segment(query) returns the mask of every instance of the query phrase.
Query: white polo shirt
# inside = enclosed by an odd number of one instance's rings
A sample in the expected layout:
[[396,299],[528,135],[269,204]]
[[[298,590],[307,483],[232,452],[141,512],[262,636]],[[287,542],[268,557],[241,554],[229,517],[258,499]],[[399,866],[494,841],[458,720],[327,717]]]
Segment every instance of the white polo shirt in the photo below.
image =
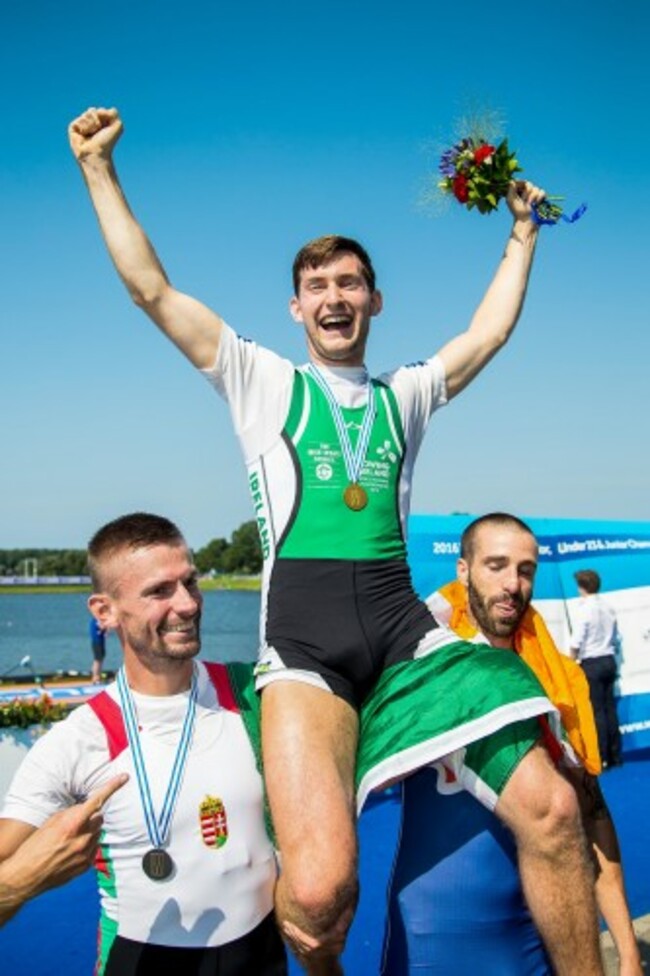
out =
[[616,617],[613,611],[597,593],[583,598],[579,601],[575,615],[573,633],[571,637],[571,647],[578,650],[578,661],[616,654],[616,643],[618,639]]

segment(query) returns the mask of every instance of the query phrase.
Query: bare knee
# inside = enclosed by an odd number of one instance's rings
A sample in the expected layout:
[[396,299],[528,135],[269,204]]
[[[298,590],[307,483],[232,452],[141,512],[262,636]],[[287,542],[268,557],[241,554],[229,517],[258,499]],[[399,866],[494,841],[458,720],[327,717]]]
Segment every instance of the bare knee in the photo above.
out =
[[323,934],[336,927],[342,917],[349,915],[351,921],[358,899],[358,882],[354,872],[349,872],[336,876],[327,871],[320,873],[314,869],[293,880],[291,887],[291,898],[300,915],[305,919],[314,935]]
[[558,773],[552,781],[552,788],[549,794],[539,798],[531,804],[531,815],[545,838],[553,845],[566,849],[566,845],[572,838],[581,843],[583,839],[583,832],[578,800],[574,788]]
[[282,868],[276,891],[276,913],[281,929],[299,955],[304,956],[313,951],[333,955],[343,943],[354,913],[358,895],[356,876],[357,846],[354,813],[354,772],[359,717],[348,703],[322,690],[299,682],[279,681],[264,690],[262,701],[262,737],[268,795],[281,854]]
[[533,750],[517,768],[506,787],[495,811],[513,832],[520,845],[531,845],[550,855],[565,851],[571,845],[585,846],[578,799],[573,787],[552,765],[545,755]]
[[276,911],[281,931],[297,956],[306,961],[313,957],[331,956],[336,957],[342,954],[358,900],[358,882],[354,874],[338,880],[319,877],[317,872],[313,872],[294,882],[289,891],[284,890],[289,904],[282,897],[276,900]]
[[337,956],[342,952],[358,901],[357,858],[356,837],[353,826],[346,818],[341,818],[340,830],[334,844],[317,834],[297,848],[295,844],[282,851],[282,869],[276,892],[276,914],[282,931],[293,949],[300,957],[308,958],[311,954]]

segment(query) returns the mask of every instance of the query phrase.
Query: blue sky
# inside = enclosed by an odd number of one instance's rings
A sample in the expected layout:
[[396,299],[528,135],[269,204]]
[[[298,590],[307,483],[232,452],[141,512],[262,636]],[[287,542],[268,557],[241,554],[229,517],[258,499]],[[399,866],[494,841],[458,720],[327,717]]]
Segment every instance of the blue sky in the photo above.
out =
[[226,409],[204,381],[129,301],[106,256],[79,173],[67,146],[66,124],[88,105],[116,105],[127,127],[115,157],[130,203],[150,234],[174,284],[217,309],[238,330],[298,361],[304,358],[301,333],[287,315],[292,257],[306,239],[334,231],[359,237],[373,255],[385,300],[385,312],[374,322],[368,365],[376,371],[429,355],[466,326],[499,260],[510,224],[506,211],[486,217],[452,208],[434,216],[417,206],[418,194],[436,160],[432,147],[452,140],[455,120],[475,103],[499,110],[527,175],[572,206],[586,199],[590,211],[576,226],[544,229],[523,317],[512,340],[474,384],[434,419],[421,454],[414,488],[414,512],[480,512],[497,508],[537,517],[650,519],[649,294],[648,95],[647,45],[650,9],[644,0],[532,4],[512,9],[471,1],[455,7],[434,2],[297,4],[152,3],[49,4],[41,0],[0,14],[0,80],[4,97],[0,135],[0,242],[3,306],[0,324],[2,379],[0,546],[82,546],[103,521],[135,508],[159,511],[177,520],[194,546],[230,532],[251,515],[243,467]]

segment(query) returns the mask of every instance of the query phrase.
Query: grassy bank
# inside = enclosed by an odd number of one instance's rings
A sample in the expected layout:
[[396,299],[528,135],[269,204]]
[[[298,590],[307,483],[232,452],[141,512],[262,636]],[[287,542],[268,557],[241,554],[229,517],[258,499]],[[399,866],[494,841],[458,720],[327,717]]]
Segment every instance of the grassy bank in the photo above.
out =
[[[226,590],[259,591],[261,586],[260,576],[223,575],[213,579],[207,578],[200,580],[200,587],[203,591]],[[42,585],[26,584],[0,586],[0,597],[4,594],[33,594],[90,593],[90,586],[81,584],[46,584]]]
[[91,588],[87,585],[79,584],[64,585],[66,584],[46,584],[42,585],[24,584],[18,585],[0,585],[0,597],[4,594],[10,595],[23,594],[36,594],[69,593],[89,593]]
[[205,578],[200,580],[200,588],[205,591],[218,590],[232,590],[253,591],[258,592],[261,588],[261,579],[259,575],[252,576],[232,575],[222,575],[211,579]]

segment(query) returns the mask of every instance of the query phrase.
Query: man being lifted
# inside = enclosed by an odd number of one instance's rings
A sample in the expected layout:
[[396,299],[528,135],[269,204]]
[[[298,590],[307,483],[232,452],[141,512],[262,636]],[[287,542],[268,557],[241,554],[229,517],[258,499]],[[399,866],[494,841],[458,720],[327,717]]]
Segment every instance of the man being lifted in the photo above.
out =
[[[522,308],[538,231],[530,210],[544,193],[530,183],[513,183],[507,199],[514,223],[500,266],[469,326],[428,361],[370,379],[363,365],[371,320],[383,307],[370,258],[356,241],[331,235],[304,246],[295,260],[291,315],[305,330],[309,363],[301,368],[241,338],[212,310],[174,288],[123,195],[111,157],[123,127],[116,109],[90,109],[70,124],[70,142],[88,187],[110,255],[131,296],[228,401],[247,464],[265,554],[262,648],[256,674],[262,694],[262,737],[266,783],[283,866],[276,893],[276,912],[284,934],[311,976],[341,972],[338,960],[357,900],[353,783],[358,732],[358,708],[382,673],[428,651],[433,669],[443,669],[451,653],[456,686],[487,687],[480,674],[474,647],[452,642],[414,593],[406,561],[404,537],[413,465],[432,411],[460,392],[508,339]],[[499,733],[498,762],[488,748],[482,773],[500,796],[497,812],[516,835],[520,858],[536,881],[526,895],[559,974],[569,973],[579,945],[587,974],[601,973],[593,892],[575,796],[553,768],[538,740],[533,716],[550,708],[530,674],[510,653],[512,681],[489,688],[461,718],[449,701],[441,702],[445,722],[438,738],[440,754],[492,733]]]

